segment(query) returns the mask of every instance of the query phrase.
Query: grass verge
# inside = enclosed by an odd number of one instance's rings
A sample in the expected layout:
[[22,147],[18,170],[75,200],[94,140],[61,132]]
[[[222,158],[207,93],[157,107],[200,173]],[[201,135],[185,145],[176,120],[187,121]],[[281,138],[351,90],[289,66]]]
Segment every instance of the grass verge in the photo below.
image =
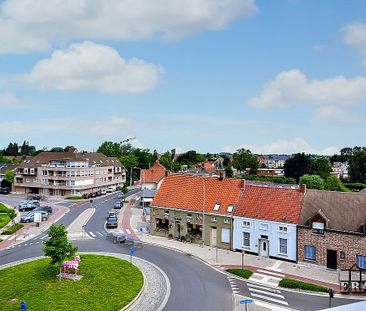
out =
[[328,288],[310,283],[305,282],[292,279],[284,278],[279,282],[279,286],[282,287],[295,289],[299,289],[317,292],[328,292]]
[[10,213],[11,211],[11,209],[7,207],[2,203],[0,203],[0,213]]
[[[57,268],[49,264],[50,259],[43,259],[11,267],[0,271],[1,286],[0,297],[0,310],[5,311],[19,310],[19,303],[26,300],[29,310],[45,311],[47,310],[60,311],[107,310],[120,310],[135,298],[141,289],[143,284],[143,275],[139,269],[127,261],[113,257],[93,255],[81,255],[81,261],[79,265],[80,273],[83,277],[80,281],[76,281],[64,279],[60,281],[56,278]],[[8,303],[15,300],[15,304]]]
[[64,198],[66,199],[64,200],[79,200],[83,199],[82,196],[69,196]]
[[5,231],[1,234],[6,235],[10,235],[14,233],[20,229],[24,227],[24,225],[22,224],[18,224],[20,223],[16,224],[10,227]]
[[235,275],[242,277],[246,279],[249,279],[250,277],[253,273],[252,271],[244,269],[228,269],[225,271]]
[[10,219],[9,215],[7,214],[0,214],[0,229],[4,227],[5,225],[9,223]]

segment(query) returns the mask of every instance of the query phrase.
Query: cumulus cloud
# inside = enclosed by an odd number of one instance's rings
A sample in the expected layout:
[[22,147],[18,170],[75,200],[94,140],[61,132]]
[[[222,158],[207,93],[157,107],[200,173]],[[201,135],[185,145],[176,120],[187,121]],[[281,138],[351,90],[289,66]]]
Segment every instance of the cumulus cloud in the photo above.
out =
[[269,144],[261,145],[257,145],[245,144],[233,146],[227,146],[223,148],[223,152],[234,152],[239,149],[242,148],[248,149],[257,154],[292,154],[300,152],[310,153],[313,154],[330,155],[334,154],[338,152],[339,148],[334,146],[327,147],[323,149],[318,149],[313,147],[302,138],[296,138],[292,140],[281,139]]
[[177,38],[193,34],[202,31],[215,31],[223,29],[236,19],[249,16],[258,11],[254,0],[133,0],[92,0],[4,0],[0,6],[0,53],[43,51],[56,44],[79,40],[132,40],[149,39],[161,36],[165,38]]
[[85,41],[87,42],[73,44],[65,50],[57,50],[52,53],[51,57],[40,61],[35,65],[31,73],[24,76],[25,80],[39,85],[42,90],[95,90],[104,93],[116,94],[117,93],[139,93],[144,92],[154,87],[158,82],[160,77],[164,71],[162,67],[146,62],[143,60],[135,58],[128,60],[123,59],[116,50],[108,46]]
[[0,95],[0,108],[17,108],[21,106],[21,103],[19,99],[13,94],[9,92],[5,92],[1,94]]
[[315,121],[326,122],[331,122],[348,123],[357,122],[361,121],[361,117],[355,113],[351,112],[335,106],[321,106],[315,109],[313,113],[313,117]]
[[350,78],[339,76],[327,79],[319,80],[307,78],[299,69],[293,69],[292,70],[284,71],[280,73],[271,81],[266,84],[258,96],[253,97],[249,100],[249,104],[254,107],[265,108],[274,106],[285,107],[293,105],[307,104],[324,105],[343,105],[358,104],[365,101],[364,95],[366,92],[366,78],[361,76]]
[[365,66],[366,68],[366,23],[364,22],[356,22],[345,25],[342,29],[345,43],[346,43],[357,48],[360,53],[361,57],[363,58],[362,62],[363,66]]

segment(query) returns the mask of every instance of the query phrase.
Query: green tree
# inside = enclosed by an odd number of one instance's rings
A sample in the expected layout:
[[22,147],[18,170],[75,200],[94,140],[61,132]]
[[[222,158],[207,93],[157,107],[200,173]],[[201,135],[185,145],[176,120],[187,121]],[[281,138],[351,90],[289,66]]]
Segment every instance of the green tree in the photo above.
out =
[[67,145],[64,149],[64,152],[67,152],[71,149],[76,149],[74,146],[70,145],[68,147]]
[[29,142],[24,141],[23,144],[20,149],[20,154],[23,155],[29,155],[30,153],[29,146]]
[[312,189],[324,190],[324,180],[318,175],[312,175],[304,174],[300,179],[300,185],[306,184],[307,188]]
[[334,191],[339,191],[341,188],[341,182],[337,176],[333,176],[331,175],[327,177],[324,182],[324,188],[325,190]]
[[19,154],[19,148],[17,143],[15,142],[13,143],[9,143],[8,147],[4,150],[4,154],[8,156],[18,156]]
[[197,153],[195,150],[191,150],[189,151],[188,151],[179,155],[177,159],[177,161],[182,163],[183,164],[189,165],[189,166],[199,162],[201,162],[197,160]]
[[168,170],[172,170],[173,163],[172,158],[171,152],[167,151],[160,157],[159,162]]
[[5,175],[5,180],[9,182],[11,185],[14,181],[14,176],[15,176],[13,171],[11,170],[6,170]]
[[298,153],[293,155],[285,161],[284,166],[284,173],[286,177],[290,177],[295,178],[298,183],[300,178],[300,177],[311,172],[311,166],[312,162],[310,156],[305,154],[306,153]]
[[106,141],[102,143],[97,150],[98,153],[102,153],[107,156],[110,157],[119,157],[122,155],[120,145],[119,143],[114,143],[111,141]]
[[258,162],[256,158],[251,152],[251,151],[247,149],[241,148],[236,151],[233,155],[233,159],[232,163],[233,167],[234,167],[240,171],[244,171],[247,168],[251,168],[249,169],[256,170],[258,167]]
[[311,163],[311,174],[314,175],[319,175],[324,181],[330,174],[330,173],[332,170],[331,162],[330,162],[329,158],[325,157],[320,157],[313,159]]
[[50,152],[64,152],[64,148],[60,147],[55,147],[51,148]]
[[52,224],[48,233],[49,239],[43,242],[44,246],[43,251],[46,256],[51,258],[51,264],[58,265],[61,274],[61,267],[64,260],[73,256],[74,256],[78,248],[73,246],[67,239],[67,232],[63,224],[57,226],[57,225]]
[[365,148],[363,148],[358,150],[350,157],[349,162],[349,173],[350,177],[353,182],[361,182],[366,183],[366,152]]
[[233,170],[231,166],[227,166],[225,169],[225,174],[227,178],[232,178],[233,176]]

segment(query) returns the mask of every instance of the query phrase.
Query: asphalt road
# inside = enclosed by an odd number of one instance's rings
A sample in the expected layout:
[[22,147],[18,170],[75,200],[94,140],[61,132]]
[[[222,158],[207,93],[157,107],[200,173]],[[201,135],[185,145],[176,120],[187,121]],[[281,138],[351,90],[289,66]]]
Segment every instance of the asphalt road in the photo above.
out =
[[[232,290],[226,275],[218,272],[201,262],[185,254],[159,247],[144,245],[142,249],[136,250],[135,256],[148,260],[161,268],[167,275],[171,284],[171,295],[164,310],[184,310],[196,311],[200,310],[227,311],[232,310]],[[257,287],[255,293],[266,298],[260,299],[266,302],[274,303],[275,295],[281,295],[290,307],[300,310],[320,310],[328,307],[328,298],[319,296],[287,291],[281,289],[279,294]],[[42,255],[42,236],[40,235],[12,249],[0,251],[0,265],[26,258]],[[87,232],[105,232],[104,225],[107,213],[113,206],[114,194],[93,199],[93,205],[97,210],[87,224]],[[72,241],[78,246],[80,251],[89,251],[118,252],[128,254],[129,249],[106,240],[103,236],[98,235],[92,240]],[[81,212],[90,207],[90,202],[80,202],[76,204],[72,202],[65,202],[71,209],[58,223],[63,223],[67,228]],[[253,286],[244,281],[235,279],[235,283],[239,289],[240,294],[250,297],[253,293]],[[332,304],[334,306],[353,302],[352,300],[335,298]],[[283,307],[283,302],[277,304]],[[271,293],[266,296],[266,291]],[[247,287],[251,285],[251,291]]]

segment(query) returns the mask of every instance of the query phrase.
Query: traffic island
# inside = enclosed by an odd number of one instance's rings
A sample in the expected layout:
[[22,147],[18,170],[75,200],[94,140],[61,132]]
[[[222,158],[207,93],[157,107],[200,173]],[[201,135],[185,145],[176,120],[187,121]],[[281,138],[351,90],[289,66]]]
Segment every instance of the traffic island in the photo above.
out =
[[73,310],[121,310],[135,299],[143,287],[144,279],[142,272],[128,261],[116,257],[86,254],[82,254],[79,266],[80,273],[83,277],[80,281],[76,281],[65,279],[59,280],[56,276],[58,272],[58,268],[50,263],[48,258],[31,261],[0,270],[1,289],[0,294],[0,311],[14,310],[14,304],[19,306],[21,302],[25,302],[30,310],[58,310],[62,311]]

